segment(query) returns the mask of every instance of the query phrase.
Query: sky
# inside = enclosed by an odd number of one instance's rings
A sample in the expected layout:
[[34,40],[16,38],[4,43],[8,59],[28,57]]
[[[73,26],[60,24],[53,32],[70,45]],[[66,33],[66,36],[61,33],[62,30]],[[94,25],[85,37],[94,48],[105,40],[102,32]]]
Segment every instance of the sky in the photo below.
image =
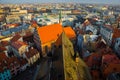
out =
[[120,0],[0,0],[0,3],[15,3],[13,4],[18,3],[57,3],[62,2],[65,3],[63,2],[69,3],[67,2],[71,3],[73,2],[84,3],[97,3],[110,4],[120,4]]

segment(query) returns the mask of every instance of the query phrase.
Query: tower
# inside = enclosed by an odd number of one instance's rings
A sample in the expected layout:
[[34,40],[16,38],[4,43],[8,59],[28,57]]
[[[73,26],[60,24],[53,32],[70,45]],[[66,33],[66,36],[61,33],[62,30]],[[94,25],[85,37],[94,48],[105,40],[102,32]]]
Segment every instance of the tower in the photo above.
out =
[[61,11],[60,9],[59,16],[59,24],[63,25],[62,24],[62,16]]

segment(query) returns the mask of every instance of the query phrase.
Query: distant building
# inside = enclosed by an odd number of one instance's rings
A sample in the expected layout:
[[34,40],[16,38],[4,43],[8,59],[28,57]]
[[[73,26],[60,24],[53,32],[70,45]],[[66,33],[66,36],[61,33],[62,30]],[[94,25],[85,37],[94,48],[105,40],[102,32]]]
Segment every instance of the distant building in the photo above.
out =
[[3,36],[7,36],[13,33],[9,31],[11,30],[4,30],[6,31],[2,31],[1,34]]
[[75,14],[80,14],[82,12],[79,10],[72,10],[72,13]]
[[64,14],[71,14],[73,12],[70,10],[62,10],[61,13]]
[[9,23],[20,23],[21,21],[19,15],[8,15],[6,18],[6,22]]
[[12,34],[26,30],[29,28],[29,24],[24,23],[24,24],[21,25],[16,27],[12,28],[2,31],[1,30],[1,35],[4,36],[8,36]]
[[120,29],[114,28],[110,26],[109,26],[105,25],[107,26],[102,26],[100,30],[100,33],[104,40],[105,40],[106,44],[107,44],[112,47],[113,47],[118,56],[120,56]]
[[12,9],[10,13],[13,15],[20,15],[18,16],[23,15],[28,13],[27,10],[22,10],[18,9],[20,10],[14,9],[13,10]]
[[14,24],[6,24],[5,27],[9,28],[7,29],[14,28],[20,26],[20,24],[16,23],[12,23]]

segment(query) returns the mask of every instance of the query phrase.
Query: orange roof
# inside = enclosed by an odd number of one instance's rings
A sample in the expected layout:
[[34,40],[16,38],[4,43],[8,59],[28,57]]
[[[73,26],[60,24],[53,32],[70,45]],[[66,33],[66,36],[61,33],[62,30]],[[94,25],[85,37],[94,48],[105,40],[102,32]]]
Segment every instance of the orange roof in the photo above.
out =
[[[57,40],[57,39],[61,34],[63,31],[63,29],[61,25],[59,24],[53,24],[51,25],[40,27],[37,28],[38,33],[42,44],[48,42]],[[71,27],[68,27],[64,28],[64,30],[68,37],[71,38],[75,37],[75,34]]]
[[113,38],[119,38],[120,36],[120,29],[115,28],[114,31]]
[[65,27],[64,30],[67,36],[67,37],[72,38],[74,38],[76,36],[74,31],[73,31],[71,27]]

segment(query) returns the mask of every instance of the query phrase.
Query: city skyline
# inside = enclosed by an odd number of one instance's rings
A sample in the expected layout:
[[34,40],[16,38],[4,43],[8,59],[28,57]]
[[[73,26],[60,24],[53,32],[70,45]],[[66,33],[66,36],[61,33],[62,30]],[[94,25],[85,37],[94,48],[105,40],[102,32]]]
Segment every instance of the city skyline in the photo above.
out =
[[77,3],[91,3],[104,4],[118,4],[116,5],[120,4],[120,2],[119,4],[120,0],[113,0],[115,1],[111,0],[101,0],[103,1],[99,0],[78,0],[80,1],[76,0],[59,0],[61,1],[55,0],[0,0],[0,3],[5,4],[9,3],[16,4],[30,3],[74,3],[72,2]]

